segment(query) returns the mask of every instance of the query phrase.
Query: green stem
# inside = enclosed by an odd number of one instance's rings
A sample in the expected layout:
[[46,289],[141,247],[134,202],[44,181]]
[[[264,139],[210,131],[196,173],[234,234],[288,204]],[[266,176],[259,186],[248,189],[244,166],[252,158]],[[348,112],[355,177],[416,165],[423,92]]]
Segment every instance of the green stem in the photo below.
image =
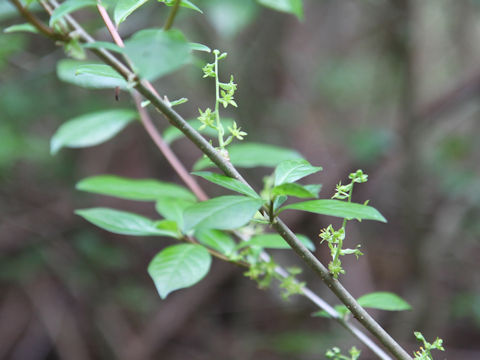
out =
[[219,111],[220,86],[218,72],[218,58],[219,52],[218,50],[214,50],[215,60],[215,94],[216,98],[215,103],[215,108],[216,124],[218,133],[218,137],[219,147],[224,150],[225,145],[223,137],[224,135],[224,129],[221,123]]
[[[341,251],[343,247],[343,240],[341,237],[338,242],[335,254],[333,259],[333,263],[335,266],[338,261],[340,254]],[[347,202],[351,202],[353,191],[354,182],[352,181],[349,193]],[[342,224],[343,231],[345,237],[346,231],[346,226],[347,220],[348,219],[344,218]]]
[[176,0],[170,12],[166,22],[164,26],[164,30],[166,31],[170,29],[172,27],[173,23],[178,11],[181,1],[182,0]]

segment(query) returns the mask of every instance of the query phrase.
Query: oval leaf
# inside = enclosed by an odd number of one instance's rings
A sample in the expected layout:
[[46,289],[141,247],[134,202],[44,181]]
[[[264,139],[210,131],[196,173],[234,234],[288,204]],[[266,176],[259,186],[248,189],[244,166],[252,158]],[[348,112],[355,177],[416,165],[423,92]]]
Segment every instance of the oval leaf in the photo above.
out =
[[[249,168],[262,166],[267,167],[274,167],[283,161],[302,158],[302,156],[296,151],[276,146],[256,143],[244,143],[240,144],[235,144],[228,147],[229,156],[232,164],[237,167]],[[208,158],[201,158],[194,166],[194,170],[201,170],[208,167],[216,167]]]
[[79,148],[88,147],[100,144],[112,138],[123,129],[132,121],[137,117],[137,112],[127,109],[116,109],[97,112],[83,115],[68,121],[61,126],[52,137],[50,145],[51,153],[56,154],[62,147]]
[[235,247],[235,243],[233,239],[229,235],[224,232],[218,230],[208,229],[200,229],[195,231],[195,236],[200,243],[220,252],[221,253],[228,256],[234,251]]
[[190,62],[191,56],[191,47],[181,32],[177,30],[170,30],[166,31],[157,29],[146,29],[135,33],[125,44],[124,52],[131,60],[135,69],[142,77],[152,81],[176,70]]
[[49,24],[50,28],[57,21],[62,17],[82,8],[88,7],[92,7],[97,5],[97,0],[68,0],[60,4],[52,13]]
[[179,235],[177,231],[173,231],[170,225],[159,223],[140,215],[128,212],[107,208],[89,208],[91,209],[76,210],[75,213],[81,216],[88,221],[101,228],[110,232],[123,235],[144,236],[152,236],[150,235],[165,236],[177,238]]
[[251,220],[257,211],[263,204],[264,200],[241,196],[222,196],[213,199],[198,203],[186,209],[184,213],[184,222],[186,230],[193,229],[207,228],[224,230],[235,229],[245,225]]
[[109,175],[99,175],[81,180],[76,186],[77,190],[85,191],[93,193],[117,197],[123,199],[143,201],[157,201],[159,198],[167,196],[191,201],[195,201],[195,197],[190,191],[179,185],[159,181],[152,179],[133,179]]
[[118,0],[114,12],[114,20],[117,25],[117,26],[122,22],[132,13],[148,1],[149,0]]
[[281,162],[275,169],[275,186],[287,183],[292,183],[302,178],[322,170],[322,167],[315,167],[310,164],[307,160],[301,159],[295,160],[289,160]]
[[390,311],[399,311],[410,310],[411,306],[403,299],[397,295],[393,293],[387,292],[375,292],[360,296],[357,300],[360,305],[364,307]]
[[343,201],[330,199],[324,199],[320,200],[314,200],[288,205],[280,209],[280,212],[287,209],[300,210],[325,215],[350,219],[367,220],[374,220],[383,222],[387,222],[387,221],[380,212],[371,206],[355,203],[351,203]]
[[292,196],[300,198],[314,198],[318,197],[318,193],[320,189],[319,185],[315,188],[312,187],[308,188],[302,185],[294,183],[287,183],[274,187],[272,190],[272,194],[277,196],[281,195]]
[[251,188],[247,185],[236,179],[228,177],[227,176],[210,172],[194,172],[191,174],[199,176],[209,181],[218,185],[239,193],[255,198],[259,198],[258,194]]
[[157,212],[165,218],[171,220],[175,221],[178,225],[180,229],[184,228],[183,214],[185,209],[193,205],[195,201],[191,199],[183,199],[179,197],[162,196],[157,200],[156,204],[156,208]]
[[[73,60],[62,60],[57,63],[57,75],[60,80],[85,88],[99,89],[120,87],[122,89],[127,89],[127,82],[117,73],[110,67],[104,64],[96,64]],[[84,71],[79,75],[77,71],[83,67]]]
[[167,247],[155,256],[149,265],[148,272],[154,282],[160,296],[163,300],[173,291],[184,288],[190,287],[198,282],[208,273],[211,263],[211,256],[203,246],[190,244],[182,244]]
[[260,4],[264,6],[278,11],[292,14],[297,16],[300,20],[303,19],[303,0],[257,0]]
[[[248,246],[258,246],[263,248],[278,249],[291,249],[290,245],[278,234],[264,234],[260,235],[254,236],[248,241],[240,243],[238,247],[241,248]],[[311,251],[315,251],[315,247],[311,240],[304,235],[296,234],[297,238]]]

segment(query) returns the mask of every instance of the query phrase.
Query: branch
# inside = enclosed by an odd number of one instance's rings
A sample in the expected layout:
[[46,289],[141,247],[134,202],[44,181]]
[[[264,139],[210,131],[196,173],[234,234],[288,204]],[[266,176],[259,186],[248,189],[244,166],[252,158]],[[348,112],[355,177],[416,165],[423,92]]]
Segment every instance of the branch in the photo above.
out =
[[[411,360],[410,356],[358,303],[354,298],[339,282],[330,275],[328,271],[298,239],[293,233],[279,218],[275,218],[271,225],[285,240],[310,268],[316,272],[322,280],[348,308],[356,319],[380,341],[398,360]],[[92,51],[106,63],[112,67],[128,81],[136,80],[135,89],[153,104],[166,118],[170,123],[181,131],[220,169],[228,176],[236,179],[251,187],[231,163],[227,160],[174,110],[153,90],[151,84],[147,81],[138,79],[137,75],[107,51],[103,49],[92,49]],[[85,42],[94,42],[94,39],[68,14],[65,18],[67,22]],[[58,6],[55,0],[49,0],[53,5]],[[359,336],[355,331],[349,329],[354,335]],[[382,358],[388,360],[388,356]]]

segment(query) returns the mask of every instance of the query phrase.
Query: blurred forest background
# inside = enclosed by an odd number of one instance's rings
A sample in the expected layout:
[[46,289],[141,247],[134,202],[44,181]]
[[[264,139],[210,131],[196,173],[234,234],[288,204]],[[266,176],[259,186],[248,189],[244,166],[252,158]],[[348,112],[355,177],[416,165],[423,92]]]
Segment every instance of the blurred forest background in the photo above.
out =
[[[373,311],[373,315],[410,352],[418,348],[412,330],[422,331],[428,339],[444,338],[446,353],[437,353],[438,359],[480,360],[480,42],[480,0],[306,0],[304,21],[260,7],[252,0],[197,0],[205,15],[182,8],[175,24],[191,40],[230,53],[222,64],[224,77],[233,72],[238,85],[238,110],[230,114],[249,134],[247,141],[265,142],[297,149],[312,163],[325,169],[308,181],[323,183],[321,197],[330,198],[335,184],[360,167],[369,174],[369,183],[355,187],[354,201],[368,200],[387,217],[390,223],[354,222],[347,228],[349,245],[361,244],[366,256],[344,260],[347,273],[340,280],[357,297],[372,291],[393,291],[408,301],[414,310],[400,313]],[[73,214],[74,208],[109,206],[156,216],[150,205],[79,193],[74,190],[75,183],[84,177],[105,173],[180,182],[139,124],[132,125],[107,144],[83,150],[63,150],[53,158],[49,153],[49,139],[62,122],[88,111],[119,106],[112,91],[91,91],[63,83],[56,77],[56,61],[66,56],[61,48],[37,35],[0,34],[0,358],[20,360],[61,359],[195,360],[212,359],[323,359],[326,350],[335,345],[345,349],[361,345],[333,321],[310,316],[316,309],[299,295],[283,302],[277,290],[262,291],[242,275],[245,270],[215,260],[212,271],[198,286],[173,293],[162,302],[145,270],[150,260],[170,239],[118,236],[98,229]],[[186,97],[190,100],[178,110],[185,118],[196,118],[199,107],[211,106],[214,100],[212,82],[202,79],[201,64],[210,59],[202,54],[197,62],[157,82],[157,88],[171,99]],[[152,0],[131,17],[119,29],[124,38],[139,28],[162,26],[168,8]],[[320,229],[332,219],[292,212],[284,218],[293,229],[317,240]],[[74,14],[99,39],[108,40],[97,13],[88,9]],[[182,139],[172,146],[189,168],[202,154],[187,141]],[[339,303],[308,268],[302,275],[310,287],[333,304]],[[23,22],[6,0],[0,1],[0,28]],[[259,187],[269,169],[244,170],[244,175]],[[296,255],[284,251],[273,254],[284,265],[301,265]],[[316,255],[326,264],[330,258],[328,248],[317,243]],[[120,105],[134,107],[127,93],[121,93]],[[222,190],[202,182],[210,195],[219,195]],[[165,130],[167,122],[155,114],[157,127]],[[360,359],[374,359],[366,349]]]

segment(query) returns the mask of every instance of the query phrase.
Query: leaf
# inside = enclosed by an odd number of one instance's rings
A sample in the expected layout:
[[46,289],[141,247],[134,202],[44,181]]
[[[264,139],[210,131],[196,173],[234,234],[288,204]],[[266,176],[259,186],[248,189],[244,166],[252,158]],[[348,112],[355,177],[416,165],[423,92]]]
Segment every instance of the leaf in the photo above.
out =
[[122,76],[116,72],[113,68],[107,65],[101,64],[83,64],[78,66],[75,72],[75,76],[82,75],[90,75],[98,77],[111,78],[119,80],[124,80]]
[[109,175],[98,175],[81,180],[76,186],[77,190],[116,197],[129,200],[148,201],[156,201],[161,198],[167,196],[189,201],[194,202],[196,198],[190,191],[179,185],[159,181],[152,179],[134,179]]
[[227,176],[210,172],[194,172],[191,174],[199,176],[209,181],[218,185],[234,191],[254,198],[259,198],[259,196],[252,188],[238,180],[233,178],[227,177]]
[[75,213],[81,216],[86,220],[103,229],[113,233],[125,235],[140,236],[151,236],[155,235],[160,236],[165,236],[178,238],[178,232],[173,232],[171,228],[163,229],[157,226],[157,223],[150,219],[137,214],[108,208],[93,208],[80,210],[76,210]]
[[152,81],[172,72],[190,62],[191,56],[191,47],[181,32],[177,30],[171,30],[165,31],[157,29],[145,29],[137,32],[126,42],[124,52],[131,60],[135,69],[142,77]]
[[175,221],[178,225],[180,229],[184,228],[183,214],[185,209],[193,205],[195,201],[191,199],[184,199],[177,197],[166,196],[162,196],[157,200],[156,205],[156,209],[158,213],[167,219]]
[[218,230],[208,229],[200,229],[195,231],[195,236],[201,244],[205,245],[223,254],[228,256],[234,251],[235,247],[235,243],[233,239],[229,235],[224,232]]
[[52,27],[54,23],[62,17],[82,8],[88,7],[92,7],[97,5],[97,0],[67,0],[59,5],[52,13],[50,19],[49,26]]
[[192,50],[197,51],[207,52],[210,53],[211,51],[211,50],[208,46],[198,43],[194,43],[192,42],[189,44]]
[[387,292],[374,292],[361,296],[357,300],[359,304],[364,307],[377,309],[391,311],[397,311],[410,310],[411,306],[403,299],[397,295],[393,293]]
[[[274,167],[283,161],[297,159],[301,158],[301,155],[296,151],[276,146],[257,143],[243,143],[241,144],[235,144],[228,147],[228,150],[231,162],[234,166],[247,168],[264,166],[265,167]],[[208,158],[202,158],[194,164],[194,170],[201,170],[205,168],[215,166]]]
[[131,14],[140,7],[145,4],[149,0],[118,0],[114,10],[114,20],[117,26],[124,21]]
[[[180,6],[187,8],[203,13],[201,9],[199,8],[189,0],[181,0]],[[157,1],[165,3],[168,6],[173,6],[175,2],[175,0],[159,0]]]
[[115,110],[109,110],[86,114],[70,120],[60,126],[53,136],[50,144],[51,154],[56,154],[62,147],[79,148],[88,147],[100,144],[112,138],[136,118],[137,113],[129,109],[117,109]]
[[321,191],[322,187],[322,185],[320,184],[309,184],[307,185],[301,185],[308,191],[312,193],[317,197],[319,196],[319,192]]
[[223,196],[198,203],[186,209],[184,213],[185,230],[194,229],[207,228],[223,230],[235,229],[243,226],[251,220],[257,211],[263,204],[263,199],[254,199],[249,197],[239,196]]
[[[261,235],[253,236],[249,241],[243,242],[239,244],[238,248],[242,248],[248,246],[258,246],[263,248],[278,249],[291,249],[290,245],[278,234],[263,234]],[[311,240],[304,235],[296,234],[297,237],[309,250],[314,251],[315,247]]]
[[314,200],[296,203],[288,205],[280,209],[280,212],[289,209],[306,211],[319,214],[350,219],[367,220],[374,220],[384,222],[388,222],[379,211],[370,206],[356,203],[351,203],[344,201],[328,199],[322,199],[320,200]]
[[302,0],[257,0],[262,6],[268,7],[277,11],[293,14],[297,16],[300,20],[303,19],[303,4]]
[[[363,307],[389,311],[399,311],[410,310],[411,306],[404,300],[397,295],[389,292],[374,292],[362,296],[357,299],[358,303]],[[350,312],[345,305],[337,305],[333,308],[343,317]],[[331,318],[326,312],[322,310],[311,314],[314,316],[324,317]]]
[[190,244],[181,244],[179,245],[169,246],[157,254],[150,263],[148,267],[148,272],[154,282],[160,296],[163,300],[173,291],[184,288],[190,287],[198,282],[208,273],[211,263],[211,256],[203,246]]
[[[177,128],[173,126],[167,127],[162,136],[164,140],[167,144],[171,144],[176,140],[186,136]],[[199,128],[202,124],[197,118],[192,120],[188,120],[189,125],[196,129],[201,133],[207,135],[211,137],[217,137],[217,131],[209,127],[206,127],[200,131]],[[225,128],[232,127],[234,120],[230,118],[222,118],[222,123]]]
[[8,27],[3,30],[4,33],[23,32],[38,33],[38,31],[32,24],[28,23],[23,23],[25,24],[19,24],[13,25]]
[[[127,83],[121,76],[108,66],[103,64],[97,64],[73,60],[62,60],[57,63],[57,75],[62,81],[86,88],[98,89],[119,87],[122,89],[127,89]],[[77,69],[83,67],[84,71],[81,76],[77,74]],[[95,69],[103,75],[99,75],[91,74]],[[87,72],[88,66],[93,70],[89,73]]]
[[302,178],[315,173],[322,170],[322,167],[316,167],[311,165],[307,160],[301,159],[294,160],[287,160],[282,162],[276,167],[274,175],[275,175],[275,186],[281,185],[287,183],[292,183]]
[[277,196],[281,195],[292,196],[300,198],[314,198],[318,197],[318,191],[314,191],[317,189],[313,189],[311,192],[306,186],[294,183],[286,183],[281,185],[277,186],[272,189],[272,194]]
[[[123,48],[122,48],[116,44],[111,42],[101,41],[96,41],[94,42],[88,43],[84,43],[81,45],[85,48],[92,49],[106,49],[115,52],[121,53],[123,52]],[[123,79],[119,74],[115,72],[119,77]]]

